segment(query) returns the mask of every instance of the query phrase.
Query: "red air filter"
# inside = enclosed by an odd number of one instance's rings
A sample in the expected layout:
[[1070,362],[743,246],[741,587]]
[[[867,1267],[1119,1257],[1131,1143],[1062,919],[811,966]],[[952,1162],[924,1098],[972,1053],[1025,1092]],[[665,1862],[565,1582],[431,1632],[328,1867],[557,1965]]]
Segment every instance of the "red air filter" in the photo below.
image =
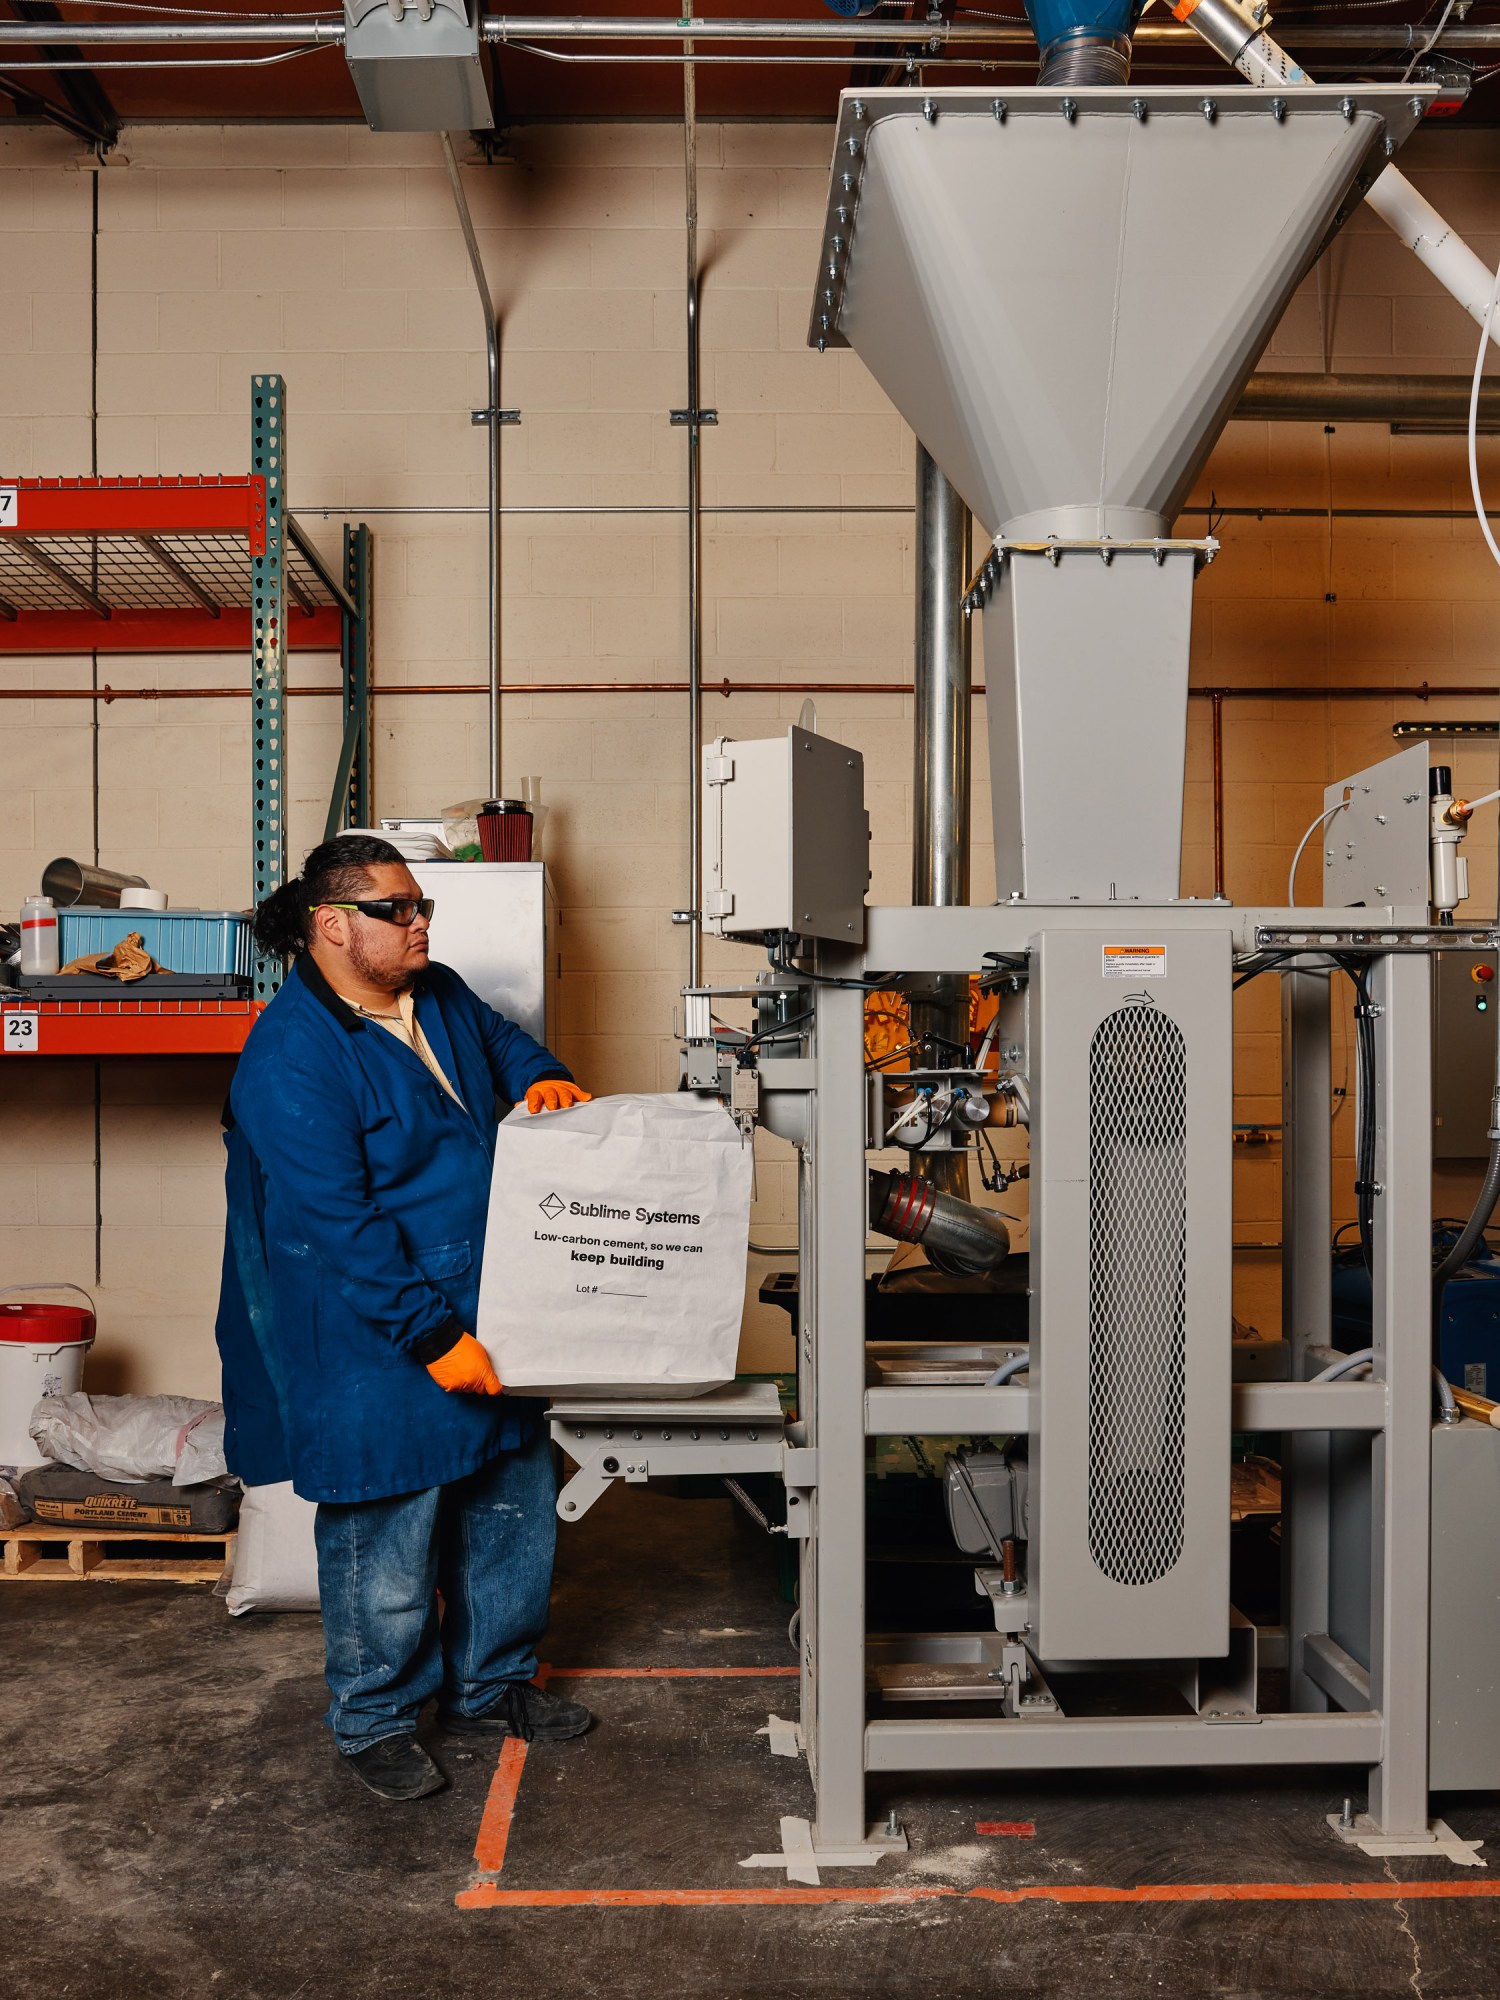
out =
[[524,801],[509,799],[496,799],[485,802],[476,817],[483,859],[490,862],[525,862],[531,860],[533,821],[531,811]]

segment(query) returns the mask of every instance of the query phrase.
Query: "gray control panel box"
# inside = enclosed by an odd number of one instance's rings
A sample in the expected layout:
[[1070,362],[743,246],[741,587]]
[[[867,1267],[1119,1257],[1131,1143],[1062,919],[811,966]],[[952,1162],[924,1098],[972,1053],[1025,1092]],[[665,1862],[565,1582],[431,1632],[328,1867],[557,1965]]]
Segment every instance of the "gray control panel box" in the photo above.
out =
[[720,738],[705,749],[703,760],[705,851],[703,927],[721,938],[757,937],[775,931],[858,946],[864,939],[864,902],[869,883],[869,822],[864,804],[863,756],[828,738],[793,725],[783,737],[749,740]]
[[1435,1159],[1480,1159],[1487,1154],[1500,996],[1496,953],[1455,950],[1433,954],[1433,1153]]

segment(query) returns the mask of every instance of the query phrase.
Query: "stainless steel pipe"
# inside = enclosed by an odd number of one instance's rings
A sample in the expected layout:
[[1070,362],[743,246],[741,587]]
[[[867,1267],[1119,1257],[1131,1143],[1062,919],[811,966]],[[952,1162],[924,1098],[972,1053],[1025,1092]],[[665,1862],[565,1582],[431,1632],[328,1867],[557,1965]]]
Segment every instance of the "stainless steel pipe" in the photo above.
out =
[[[917,444],[915,563],[913,845],[912,900],[915,905],[961,905],[969,899],[971,718],[972,714],[971,623],[962,613],[962,599],[971,567],[971,520],[966,506],[929,453]],[[966,1045],[969,1015],[967,978],[945,975],[908,986],[912,1039],[920,1044],[930,1038],[937,1046],[931,1059],[941,1062]],[[967,1151],[918,1154],[914,1163],[916,1174],[962,1199],[969,1192]]]
[[914,682],[916,693],[914,758],[912,903],[919,905],[959,905],[969,898],[971,626],[962,611],[962,599],[971,567],[971,522],[966,506],[929,453],[918,443],[916,489]]

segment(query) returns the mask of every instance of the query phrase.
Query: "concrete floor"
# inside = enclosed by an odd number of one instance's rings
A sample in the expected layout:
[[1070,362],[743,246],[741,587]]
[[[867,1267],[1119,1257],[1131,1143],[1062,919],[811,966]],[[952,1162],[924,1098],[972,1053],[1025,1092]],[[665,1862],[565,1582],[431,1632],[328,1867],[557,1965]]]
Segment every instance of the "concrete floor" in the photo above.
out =
[[[824,1871],[830,1900],[738,1904],[661,1899],[660,1891],[784,1894],[783,1877],[740,1869],[744,1854],[778,1846],[778,1816],[811,1811],[805,1767],[768,1754],[766,1714],[795,1715],[796,1681],[781,1675],[614,1675],[568,1682],[601,1716],[586,1740],[507,1756],[437,1747],[452,1788],[414,1807],[382,1805],[339,1768],[322,1727],[319,1628],[310,1616],[232,1620],[205,1589],[83,1584],[0,1586],[0,1654],[8,1668],[0,1726],[0,1997],[12,2000],[373,2000],[504,1995],[796,2000],[811,1995],[1068,1996],[1492,1996],[1500,1987],[1500,1879],[1435,1861],[1373,1861],[1336,1845],[1322,1821],[1346,1789],[1339,1778],[1191,1776],[910,1782],[872,1794],[872,1812],[894,1805],[913,1838],[910,1856],[874,1871]],[[791,1660],[767,1542],[723,1501],[679,1501],[616,1488],[564,1542],[550,1662],[568,1668],[786,1668]],[[1365,1899],[1098,1899],[1088,1890],[1181,1885],[1365,1885]],[[1459,1832],[1487,1839],[1500,1878],[1500,1800],[1484,1795],[1444,1803]],[[973,1892],[1027,1887],[1075,1898],[999,1901]],[[1399,1892],[1421,1884],[1481,1886],[1478,1897]],[[877,1903],[843,1898],[873,1889],[924,1892]],[[1033,1825],[1032,1835],[975,1831],[992,1822]]]

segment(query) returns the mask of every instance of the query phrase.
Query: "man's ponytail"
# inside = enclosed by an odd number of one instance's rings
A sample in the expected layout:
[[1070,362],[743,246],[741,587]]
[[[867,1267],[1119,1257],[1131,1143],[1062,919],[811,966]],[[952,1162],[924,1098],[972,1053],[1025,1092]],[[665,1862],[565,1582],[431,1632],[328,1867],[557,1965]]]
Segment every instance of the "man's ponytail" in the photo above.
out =
[[344,835],[323,843],[308,853],[302,874],[283,885],[257,907],[253,923],[254,940],[261,953],[273,957],[293,957],[308,949],[312,912],[318,905],[356,900],[369,892],[368,871],[375,866],[401,863],[404,857],[393,844],[372,835]]
[[257,907],[253,924],[253,933],[257,949],[266,956],[283,958],[299,954],[306,948],[308,911],[305,880],[296,877],[279,888]]

